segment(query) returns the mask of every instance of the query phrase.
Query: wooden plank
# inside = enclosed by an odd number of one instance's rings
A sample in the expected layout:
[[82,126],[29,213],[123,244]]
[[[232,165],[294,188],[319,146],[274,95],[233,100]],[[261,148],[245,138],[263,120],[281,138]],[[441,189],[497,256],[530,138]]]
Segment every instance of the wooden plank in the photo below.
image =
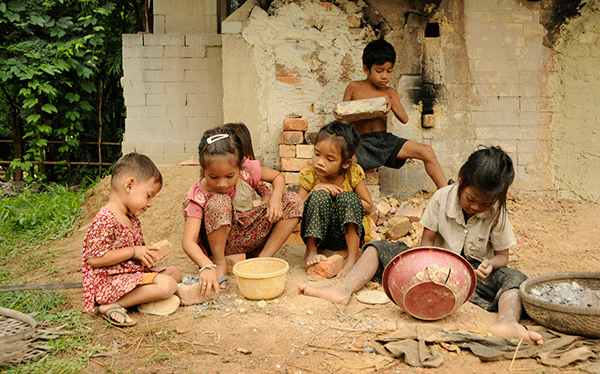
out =
[[19,291],[42,290],[54,290],[69,289],[82,288],[82,282],[64,282],[62,283],[55,283],[33,284],[7,285],[0,285],[0,293],[7,292]]

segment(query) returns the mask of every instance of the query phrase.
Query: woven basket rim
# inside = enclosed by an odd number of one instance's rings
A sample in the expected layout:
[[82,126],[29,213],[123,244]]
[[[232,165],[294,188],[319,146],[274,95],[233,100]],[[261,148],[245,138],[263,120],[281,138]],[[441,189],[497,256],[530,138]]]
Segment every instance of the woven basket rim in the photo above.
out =
[[6,336],[0,338],[0,344],[6,344],[21,340],[24,340],[28,338],[33,335],[37,326],[37,322],[30,316],[21,312],[8,308],[0,307],[0,316],[16,319],[31,326],[26,330],[21,332]]
[[598,316],[600,316],[600,307],[584,307],[568,305],[555,304],[530,295],[529,291],[535,286],[550,281],[577,281],[577,279],[598,279],[600,284],[600,272],[559,272],[553,273],[545,274],[530,278],[523,282],[519,288],[522,301],[548,310],[553,311],[571,314]]

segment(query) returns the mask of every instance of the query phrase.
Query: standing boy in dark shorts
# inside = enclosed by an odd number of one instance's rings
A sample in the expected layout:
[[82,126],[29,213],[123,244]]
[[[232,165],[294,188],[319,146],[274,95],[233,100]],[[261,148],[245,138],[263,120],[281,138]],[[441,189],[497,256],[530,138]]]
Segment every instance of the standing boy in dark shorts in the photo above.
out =
[[[384,166],[398,169],[404,165],[406,159],[418,159],[423,161],[427,173],[438,189],[447,185],[447,180],[432,148],[428,145],[397,137],[387,131],[387,116],[369,119],[356,121],[352,123],[361,138],[361,143],[356,151],[358,163],[365,171]],[[396,57],[396,54],[392,45],[384,40],[380,39],[370,42],[365,48],[363,54],[363,70],[367,76],[364,80],[351,82],[347,87],[344,94],[343,101],[359,100],[380,97],[386,97],[388,101],[388,111],[391,110],[400,122],[407,123],[408,116],[400,101],[398,94],[394,88],[388,86],[392,73]]]

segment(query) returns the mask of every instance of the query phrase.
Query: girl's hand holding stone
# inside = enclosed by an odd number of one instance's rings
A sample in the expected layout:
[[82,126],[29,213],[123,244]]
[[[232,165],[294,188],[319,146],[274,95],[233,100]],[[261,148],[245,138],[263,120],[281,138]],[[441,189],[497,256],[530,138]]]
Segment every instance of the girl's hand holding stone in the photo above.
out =
[[481,263],[475,271],[476,277],[480,280],[482,280],[488,277],[491,273],[493,269],[493,267],[489,259],[486,259]]
[[141,262],[145,266],[149,268],[153,266],[158,260],[157,253],[158,247],[152,246],[133,246],[134,252],[132,258],[137,260]]
[[218,297],[219,295],[219,286],[217,278],[217,271],[216,267],[204,268],[200,271],[199,276],[199,287],[201,295],[208,298],[213,296]]
[[269,221],[273,223],[279,221],[283,216],[283,206],[281,201],[282,200],[271,197],[269,200],[267,207],[267,213]]

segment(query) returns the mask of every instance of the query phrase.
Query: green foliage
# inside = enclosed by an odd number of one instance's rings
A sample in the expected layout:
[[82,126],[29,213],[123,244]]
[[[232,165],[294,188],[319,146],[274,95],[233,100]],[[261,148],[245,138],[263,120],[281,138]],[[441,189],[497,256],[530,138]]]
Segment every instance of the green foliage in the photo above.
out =
[[[78,217],[79,208],[84,198],[84,190],[74,191],[60,185],[52,184],[47,186],[47,190],[39,193],[28,189],[17,197],[0,199],[0,263],[35,248],[52,240],[63,237],[73,229]],[[3,279],[0,275],[0,284]],[[39,265],[40,261],[33,263]]]
[[[80,143],[98,141],[101,123],[103,141],[121,142],[124,126],[124,102],[119,80],[121,73],[121,37],[123,33],[136,33],[138,21],[133,16],[140,5],[135,1],[81,0],[52,0],[0,1],[0,33],[3,37],[0,43],[0,103],[0,137],[12,135],[15,146],[22,145],[22,158],[15,152],[0,151],[0,159],[14,159],[10,167],[23,169],[27,181],[43,178],[53,181],[63,181],[67,178],[80,179],[91,172],[60,165],[40,167],[40,162],[47,160],[98,161],[98,150]],[[102,148],[104,162],[112,162],[120,156],[118,147]],[[91,169],[92,173],[99,171],[96,167]]]

